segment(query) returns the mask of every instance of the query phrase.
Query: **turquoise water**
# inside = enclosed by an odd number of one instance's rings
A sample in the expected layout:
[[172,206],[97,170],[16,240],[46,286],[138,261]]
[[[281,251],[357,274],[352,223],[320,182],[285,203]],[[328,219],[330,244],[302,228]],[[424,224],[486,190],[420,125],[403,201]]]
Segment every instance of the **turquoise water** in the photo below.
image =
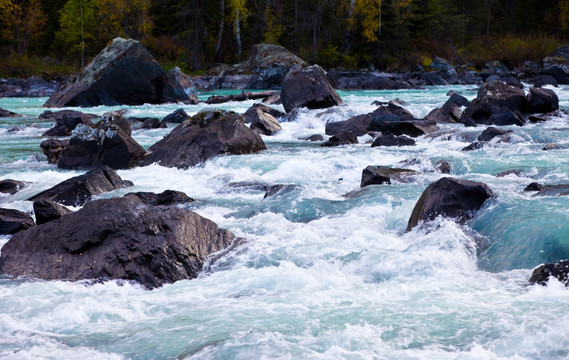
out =
[[[295,121],[282,123],[283,130],[273,137],[264,137],[268,150],[255,155],[216,157],[199,166],[184,170],[152,166],[118,171],[121,178],[134,181],[134,188],[116,190],[101,197],[119,196],[130,191],[180,190],[199,200],[189,207],[248,241],[205,270],[198,279],[181,281],[149,292],[136,285],[112,282],[97,284],[0,278],[0,358],[19,359],[442,359],[563,359],[569,357],[569,293],[555,280],[547,287],[526,286],[531,270],[540,263],[569,258],[569,197],[536,197],[521,191],[528,183],[557,184],[569,183],[569,120],[565,116],[540,124],[509,128],[516,134],[514,143],[493,143],[487,148],[470,152],[460,151],[485,128],[443,125],[452,135],[417,138],[417,147],[370,148],[368,135],[361,137],[358,145],[322,149],[318,143],[299,141],[299,137],[324,133],[324,124],[375,110],[372,101],[399,98],[409,103],[408,109],[419,118],[445,102],[448,91],[456,89],[471,100],[476,94],[470,85],[398,91],[340,91],[345,103],[329,111],[304,109]],[[0,99],[1,107],[27,116],[0,120],[0,177],[27,181],[27,187],[12,197],[0,197],[0,206],[31,211],[29,197],[83,171],[65,171],[47,163],[39,148],[42,132],[52,124],[37,121],[44,99]],[[450,162],[452,176],[486,182],[497,195],[464,227],[446,219],[437,219],[431,232],[420,228],[404,233],[412,208],[426,186],[441,177],[432,167],[441,158]],[[410,183],[367,187],[348,199],[344,195],[358,189],[362,170],[369,165],[407,167],[423,173]],[[299,185],[296,190],[279,197],[263,199],[263,192],[229,192],[226,184],[239,181]],[[181,106],[175,105],[125,107],[130,117],[165,116]],[[167,129],[134,130],[133,137],[146,148],[171,131]],[[254,102],[220,104],[222,108],[244,113]],[[563,108],[569,106],[568,87],[555,88]],[[81,110],[98,115],[120,107],[96,107]],[[210,106],[201,104],[182,106],[190,115]],[[554,141],[561,149],[542,152],[543,145]],[[522,174],[496,177],[501,171],[519,169]],[[24,131],[7,132],[16,125]],[[0,236],[0,246],[10,238]]]

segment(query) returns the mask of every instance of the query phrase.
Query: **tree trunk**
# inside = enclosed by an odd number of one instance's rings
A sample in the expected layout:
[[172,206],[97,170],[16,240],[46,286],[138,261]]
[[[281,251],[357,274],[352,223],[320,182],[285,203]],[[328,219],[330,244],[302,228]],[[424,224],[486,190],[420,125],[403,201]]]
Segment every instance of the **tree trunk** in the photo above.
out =
[[215,49],[216,54],[215,57],[217,58],[221,48],[221,44],[222,42],[224,25],[225,15],[225,2],[224,0],[220,0],[220,21],[218,30],[216,46],[216,51]]
[[486,0],[487,10],[487,15],[486,34],[486,44],[489,44],[490,30],[491,9],[491,0]]
[[238,48],[238,57],[241,58],[242,54],[242,46],[241,39],[240,22],[239,9],[237,8],[234,10],[236,11],[235,26],[236,39]]

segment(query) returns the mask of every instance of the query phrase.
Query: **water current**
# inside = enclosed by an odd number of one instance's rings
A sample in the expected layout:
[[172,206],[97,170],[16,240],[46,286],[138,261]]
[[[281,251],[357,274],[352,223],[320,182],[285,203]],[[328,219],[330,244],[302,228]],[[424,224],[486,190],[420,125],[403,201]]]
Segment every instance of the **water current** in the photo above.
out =
[[[104,283],[48,281],[0,277],[0,359],[517,359],[564,359],[569,357],[569,291],[554,279],[546,287],[526,285],[532,269],[541,263],[569,258],[569,196],[537,196],[521,191],[528,183],[568,184],[569,176],[569,117],[554,118],[545,123],[506,127],[514,132],[511,143],[491,142],[489,147],[469,152],[460,151],[485,129],[453,124],[441,126],[451,134],[438,137],[420,136],[415,147],[370,147],[371,136],[360,137],[357,145],[328,148],[298,138],[323,133],[326,123],[373,111],[372,102],[401,98],[418,118],[446,102],[448,90],[456,90],[471,100],[477,94],[471,85],[420,90],[339,92],[345,103],[330,110],[303,110],[295,121],[281,123],[283,131],[264,139],[269,149],[256,155],[219,156],[186,170],[152,166],[116,171],[124,179],[133,181],[136,186],[101,195],[102,199],[136,191],[181,190],[196,200],[189,208],[248,240],[214,264],[209,264],[197,279],[181,281],[150,291],[135,284],[115,282]],[[47,162],[40,149],[41,135],[53,123],[37,121],[46,98],[0,99],[0,107],[26,116],[0,119],[0,177],[27,181],[27,187],[15,195],[0,197],[0,207],[32,211],[28,197],[85,171],[61,170]],[[426,186],[443,176],[432,167],[441,158],[451,163],[451,176],[485,182],[497,195],[465,226],[440,218],[428,229],[419,227],[404,233],[412,208]],[[370,164],[414,169],[422,173],[411,182],[366,187],[349,199],[342,195],[359,189],[362,170]],[[240,181],[299,185],[296,190],[278,197],[263,199],[264,192],[231,190],[227,184]],[[173,105],[126,107],[128,116],[162,118],[181,106]],[[146,149],[173,129],[171,123],[168,129],[133,130],[133,137]],[[224,103],[218,107],[244,113],[254,101]],[[561,108],[569,108],[569,87],[551,88],[559,95]],[[119,107],[97,107],[78,110],[99,115]],[[182,106],[190,116],[209,106],[201,104]],[[519,173],[496,178],[499,172],[517,168]],[[561,146],[551,151],[541,150],[549,142]],[[0,247],[9,240],[9,236],[0,237]],[[17,125],[24,131],[7,131]]]

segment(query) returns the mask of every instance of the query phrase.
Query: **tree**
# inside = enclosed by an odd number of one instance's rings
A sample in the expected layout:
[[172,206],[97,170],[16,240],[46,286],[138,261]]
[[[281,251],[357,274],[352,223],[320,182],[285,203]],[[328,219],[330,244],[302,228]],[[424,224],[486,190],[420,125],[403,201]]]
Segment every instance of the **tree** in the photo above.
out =
[[234,25],[234,30],[237,44],[238,48],[238,57],[242,57],[242,49],[241,30],[240,23],[246,21],[249,12],[246,6],[246,0],[229,0],[229,5],[230,11]]
[[2,25],[2,30],[1,34],[3,39],[8,42],[11,46],[18,54],[22,55],[26,53],[31,42],[35,42],[36,54],[40,35],[46,23],[47,18],[41,7],[39,0],[18,1],[8,0],[0,0],[0,21]]
[[81,52],[81,60],[82,66],[84,61],[84,53],[86,49],[91,49],[97,42],[97,38],[95,35],[95,3],[91,0],[69,0],[65,5],[60,14],[60,28],[56,33],[56,40],[60,48],[64,48],[69,55],[74,55]]

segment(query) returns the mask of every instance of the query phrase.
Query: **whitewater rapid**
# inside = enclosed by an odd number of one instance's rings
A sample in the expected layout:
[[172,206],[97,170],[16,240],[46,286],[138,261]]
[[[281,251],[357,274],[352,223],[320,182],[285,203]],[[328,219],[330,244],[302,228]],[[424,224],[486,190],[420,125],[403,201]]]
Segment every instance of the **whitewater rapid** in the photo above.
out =
[[[535,197],[521,190],[532,181],[547,184],[569,183],[569,118],[565,116],[544,123],[510,128],[516,134],[514,143],[492,143],[490,147],[470,152],[461,151],[486,127],[470,128],[455,124],[442,126],[453,134],[439,137],[418,137],[416,147],[370,148],[370,136],[359,137],[359,144],[327,149],[297,138],[324,133],[325,124],[375,110],[374,101],[405,100],[414,116],[421,117],[446,101],[448,91],[455,90],[472,100],[477,94],[469,85],[418,90],[340,92],[345,104],[330,110],[303,110],[294,121],[281,123],[283,130],[272,137],[263,137],[268,149],[256,155],[217,156],[204,164],[184,170],[152,166],[116,171],[136,186],[101,195],[103,199],[136,191],[179,190],[198,200],[187,207],[247,240],[243,244],[203,270],[198,279],[180,281],[148,292],[136,284],[117,282],[93,283],[0,278],[0,359],[518,359],[563,359],[569,357],[569,292],[555,279],[546,287],[526,285],[532,268],[541,263],[569,258],[569,197]],[[27,187],[15,195],[0,197],[0,207],[31,211],[30,196],[84,171],[63,171],[45,161],[39,148],[42,134],[52,123],[33,125],[45,99],[0,99],[0,107],[28,116],[0,120],[0,179],[10,178],[29,182]],[[404,232],[413,207],[425,187],[443,176],[432,167],[440,158],[451,163],[451,176],[487,183],[497,195],[465,226],[440,217],[430,227]],[[359,188],[362,170],[370,164],[415,169],[423,173],[412,182]],[[297,185],[296,189],[279,197],[263,199],[264,192],[232,190],[227,184],[241,181]],[[127,107],[127,116],[162,118],[181,106],[173,105]],[[173,129],[133,130],[133,138],[146,148]],[[224,103],[218,107],[244,113],[253,101]],[[559,95],[561,108],[569,107],[568,87],[551,88]],[[98,107],[77,110],[100,114],[120,107]],[[182,106],[191,115],[210,105]],[[521,169],[521,175],[494,176],[509,169]],[[550,151],[541,150],[546,143],[557,143],[561,149]],[[26,128],[19,132],[7,132],[16,125]],[[0,236],[0,247],[10,238]],[[343,196],[357,190],[356,196]]]

